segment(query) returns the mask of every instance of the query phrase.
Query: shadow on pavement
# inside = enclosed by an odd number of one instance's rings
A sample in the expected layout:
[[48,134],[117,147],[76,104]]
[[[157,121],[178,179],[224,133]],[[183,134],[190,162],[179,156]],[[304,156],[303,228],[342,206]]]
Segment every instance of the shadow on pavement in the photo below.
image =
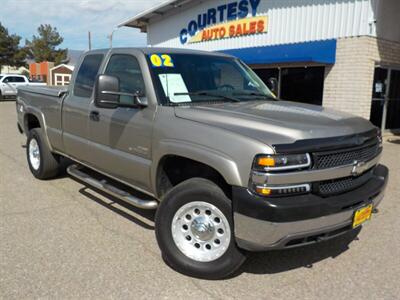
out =
[[400,138],[391,138],[387,140],[389,141],[387,142],[395,144],[400,144]]
[[[108,194],[94,188],[90,186],[86,186],[78,191],[86,197],[100,205],[107,208],[121,216],[138,225],[146,229],[154,230],[154,225],[150,225],[136,217],[132,214],[127,212],[121,209],[114,205],[117,204],[125,208],[133,213],[142,217],[148,220],[152,224],[154,223],[155,211],[151,210],[145,210],[137,208],[123,201],[111,196]],[[103,196],[107,199],[111,200],[111,202],[106,202],[101,199],[88,191],[89,189],[95,191]]]
[[[312,268],[314,264],[319,262],[328,258],[335,258],[349,249],[349,244],[358,239],[358,235],[361,230],[361,226],[351,231],[330,240],[302,247],[289,249],[255,253],[249,253],[247,261],[231,278],[239,276],[243,273],[260,274],[274,274],[288,271],[299,268]],[[79,190],[80,193],[91,200],[105,207],[136,224],[141,226],[146,229],[154,230],[154,223],[155,211],[148,211],[137,208],[96,189],[87,186]],[[89,190],[94,190],[113,202],[107,202],[89,192]],[[152,225],[146,223],[133,215],[139,215],[149,221]],[[118,208],[117,204],[126,208],[129,212]],[[134,214],[129,213],[132,211]]]
[[[330,240],[302,247],[289,249],[255,253],[249,253],[247,260],[241,268],[229,278],[237,277],[243,273],[260,274],[274,274],[288,271],[300,268],[312,268],[314,264],[326,259],[330,258],[334,259],[349,249],[349,244],[358,239],[358,235],[362,227],[360,227]],[[143,210],[135,207],[125,202],[97,189],[87,185],[79,180],[71,177],[71,179],[85,185],[79,191],[83,196],[112,211],[132,222],[148,230],[154,230],[154,226],[155,210]],[[90,191],[94,191],[103,197],[99,197]]]
[[358,235],[361,230],[361,226],[345,234],[330,240],[311,245],[296,248],[256,253],[250,253],[246,262],[239,270],[237,276],[242,273],[261,274],[272,274],[284,272],[295,269],[304,267],[307,268],[312,268],[314,264],[319,262],[328,258],[335,258],[349,249],[349,244],[355,240],[358,240]]

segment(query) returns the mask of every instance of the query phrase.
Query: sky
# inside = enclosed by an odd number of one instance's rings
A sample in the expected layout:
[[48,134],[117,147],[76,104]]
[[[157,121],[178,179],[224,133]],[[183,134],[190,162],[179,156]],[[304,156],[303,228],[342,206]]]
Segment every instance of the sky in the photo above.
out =
[[[22,37],[22,46],[24,43],[25,39],[31,39],[33,34],[37,34],[37,29],[40,24],[50,24],[55,27],[64,38],[64,42],[59,47],[75,50],[88,50],[88,31],[91,31],[92,41],[92,49],[101,48],[106,48],[110,45],[107,37],[116,25],[155,5],[156,5],[166,0],[0,0],[0,21],[9,31],[9,33],[15,33]],[[124,46],[128,46],[133,47],[146,45],[146,34],[134,28],[121,28],[114,32],[113,41],[113,47]]]

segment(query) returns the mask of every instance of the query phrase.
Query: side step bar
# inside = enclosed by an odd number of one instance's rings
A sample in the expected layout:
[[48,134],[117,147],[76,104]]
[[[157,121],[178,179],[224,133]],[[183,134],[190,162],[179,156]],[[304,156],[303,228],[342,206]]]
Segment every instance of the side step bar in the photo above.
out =
[[158,202],[155,200],[143,200],[136,197],[106,182],[106,180],[98,180],[94,178],[80,170],[82,168],[75,164],[67,167],[67,173],[72,176],[82,181],[91,186],[111,195],[136,207],[149,210],[158,208]]

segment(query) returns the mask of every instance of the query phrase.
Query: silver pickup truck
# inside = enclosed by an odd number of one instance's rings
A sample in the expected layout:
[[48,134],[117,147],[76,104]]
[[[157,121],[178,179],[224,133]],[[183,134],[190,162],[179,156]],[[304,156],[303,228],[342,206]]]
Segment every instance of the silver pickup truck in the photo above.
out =
[[97,189],[143,209],[157,209],[155,220],[155,233],[164,261],[180,272],[201,278],[222,278],[234,273],[244,261],[247,251],[261,251],[294,247],[327,240],[353,230],[369,219],[383,197],[388,178],[388,169],[379,163],[382,147],[380,132],[369,121],[344,113],[315,106],[278,100],[248,66],[236,58],[218,53],[158,48],[120,49],[89,51],[82,57],[67,89],[23,87],[17,91],[18,128],[27,135],[27,161],[32,174],[39,179],[53,178],[59,171],[60,158],[65,157],[75,162],[66,169],[70,175]]

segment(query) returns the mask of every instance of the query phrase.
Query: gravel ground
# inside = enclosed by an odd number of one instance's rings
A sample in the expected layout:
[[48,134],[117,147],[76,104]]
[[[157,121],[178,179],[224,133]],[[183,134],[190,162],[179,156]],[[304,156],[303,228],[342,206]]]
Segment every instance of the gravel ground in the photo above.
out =
[[37,181],[30,173],[26,162],[24,144],[26,138],[17,132],[15,106],[14,101],[0,102],[0,298],[7,299],[53,298],[68,299],[137,298],[186,298],[193,297],[203,299],[286,299],[290,298],[311,299],[400,299],[400,249],[399,221],[400,211],[400,138],[394,138],[384,144],[383,163],[390,168],[390,182],[379,212],[358,232],[346,235],[328,242],[296,249],[252,254],[236,276],[226,280],[215,281],[199,280],[181,275],[169,268],[161,258],[154,234],[153,213],[143,212],[88,189],[80,183],[66,176],[47,181]]

